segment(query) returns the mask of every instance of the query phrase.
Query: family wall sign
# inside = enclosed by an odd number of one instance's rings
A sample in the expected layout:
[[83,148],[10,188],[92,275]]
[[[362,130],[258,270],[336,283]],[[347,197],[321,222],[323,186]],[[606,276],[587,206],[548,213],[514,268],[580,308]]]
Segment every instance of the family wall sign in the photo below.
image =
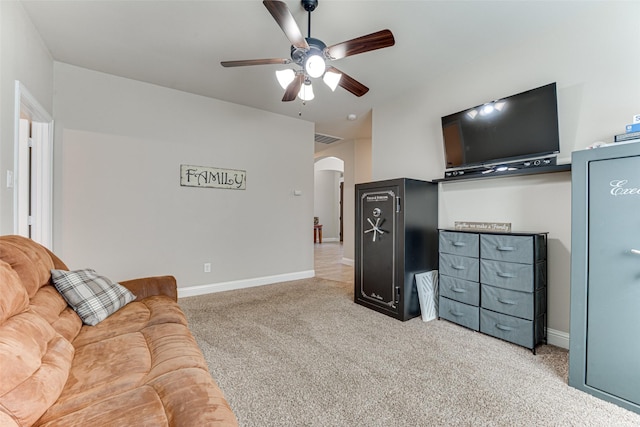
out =
[[202,166],[184,165],[180,165],[180,185],[188,187],[216,188],[242,190],[246,190],[246,171],[242,170],[226,169]]

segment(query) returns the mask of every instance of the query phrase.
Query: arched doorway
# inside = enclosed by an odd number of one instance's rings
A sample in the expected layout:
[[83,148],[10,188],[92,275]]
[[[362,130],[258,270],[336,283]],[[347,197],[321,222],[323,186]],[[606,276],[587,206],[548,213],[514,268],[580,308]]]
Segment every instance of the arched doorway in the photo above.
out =
[[344,181],[344,161],[335,157],[326,157],[317,160],[314,165],[314,217],[318,217],[320,223],[323,227],[323,241],[328,242],[342,242],[343,238],[343,227],[342,200]]

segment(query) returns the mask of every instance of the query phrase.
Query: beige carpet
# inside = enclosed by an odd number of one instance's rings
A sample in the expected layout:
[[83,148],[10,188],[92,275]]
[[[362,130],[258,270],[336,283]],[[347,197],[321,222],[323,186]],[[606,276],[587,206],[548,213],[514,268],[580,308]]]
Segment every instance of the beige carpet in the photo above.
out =
[[352,284],[318,278],[181,299],[180,304],[187,315],[192,330],[206,357],[212,374],[223,391],[242,426],[438,426],[449,425],[534,426],[640,426],[640,416],[569,387],[567,383],[567,351],[553,346],[540,346],[535,356],[528,350],[466,329],[445,321],[424,322],[419,318],[401,322],[353,303]]

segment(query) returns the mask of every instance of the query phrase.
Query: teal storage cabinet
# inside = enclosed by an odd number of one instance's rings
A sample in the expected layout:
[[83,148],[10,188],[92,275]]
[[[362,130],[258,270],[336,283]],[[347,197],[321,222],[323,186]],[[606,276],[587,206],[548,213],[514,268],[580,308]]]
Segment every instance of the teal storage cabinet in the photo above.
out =
[[569,361],[569,385],[603,399],[640,413],[640,262],[640,143],[629,143],[575,152],[572,156],[572,220],[570,346]]

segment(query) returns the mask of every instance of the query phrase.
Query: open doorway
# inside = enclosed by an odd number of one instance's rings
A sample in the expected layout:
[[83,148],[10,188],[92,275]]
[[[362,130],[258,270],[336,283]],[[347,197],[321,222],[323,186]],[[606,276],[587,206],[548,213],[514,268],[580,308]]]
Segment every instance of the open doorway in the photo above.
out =
[[51,116],[29,92],[21,82],[15,81],[15,128],[13,185],[14,189],[14,233],[30,238],[48,248],[52,250],[52,169],[53,121]]
[[342,203],[344,176],[344,161],[335,157],[326,157],[316,161],[314,167],[314,217],[318,217],[318,222],[322,227],[322,242],[342,242],[343,224],[342,226],[343,217],[341,207]]

